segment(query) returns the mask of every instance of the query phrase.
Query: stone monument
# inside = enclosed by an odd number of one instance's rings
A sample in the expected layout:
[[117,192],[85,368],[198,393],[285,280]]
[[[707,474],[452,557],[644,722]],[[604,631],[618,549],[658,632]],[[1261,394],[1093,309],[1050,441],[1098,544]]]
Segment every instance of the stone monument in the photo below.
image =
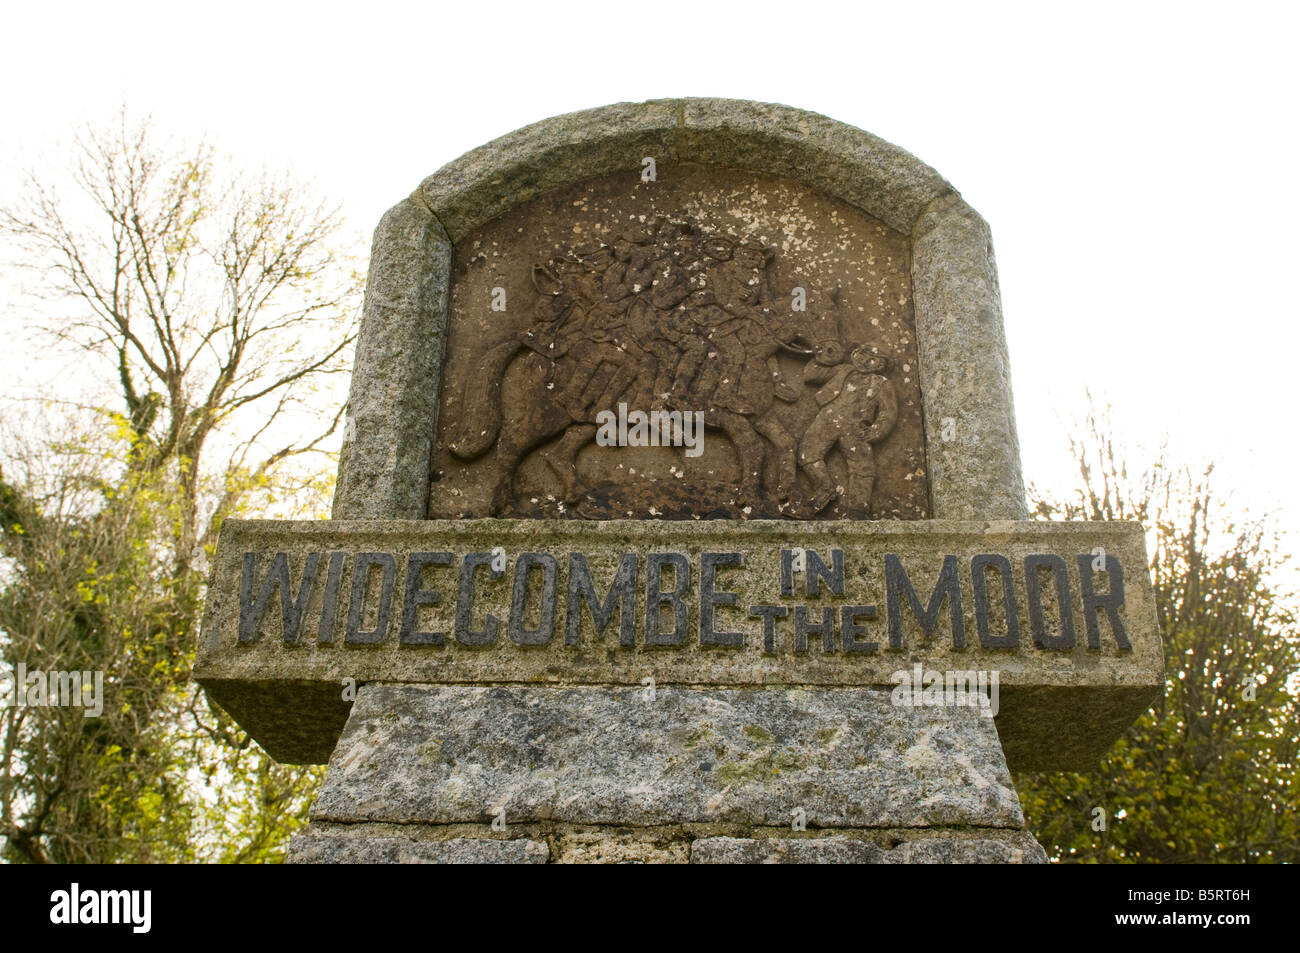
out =
[[227,521],[215,560],[195,677],[279,761],[330,764],[307,830],[290,845],[293,862],[1034,862],[1046,857],[1025,826],[1007,766],[1070,768],[1097,758],[1162,689],[1164,666],[1140,525],[1028,522],[990,230],[944,179],[909,154],[856,128],[786,106],[691,98],[611,106],[545,120],[478,148],[438,171],[385,215],[375,235],[332,521]]

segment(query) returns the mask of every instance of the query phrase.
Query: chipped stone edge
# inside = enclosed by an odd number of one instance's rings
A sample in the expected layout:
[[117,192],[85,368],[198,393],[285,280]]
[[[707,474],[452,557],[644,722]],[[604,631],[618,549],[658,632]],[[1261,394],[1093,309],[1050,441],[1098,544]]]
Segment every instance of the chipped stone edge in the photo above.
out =
[[933,519],[1028,519],[997,273],[990,231],[982,217],[956,194],[936,198],[918,219],[912,232],[912,280]]
[[[1026,510],[997,277],[988,227],[939,174],[907,152],[864,131],[813,112],[775,104],[717,98],[688,98],[614,104],[549,118],[504,135],[448,163],[384,216],[375,235],[334,510],[334,518],[423,518],[427,512],[427,491],[454,244],[480,225],[545,192],[612,172],[639,170],[643,157],[706,163],[783,176],[838,197],[909,236],[913,250],[912,266],[932,514],[936,518],[1024,519]],[[956,465],[973,450],[978,464]],[[960,344],[946,336],[954,330],[965,336]],[[943,425],[951,417],[956,429],[950,435]],[[975,391],[978,401],[962,400]]]
[[427,512],[429,465],[434,439],[453,246],[431,210],[407,199],[388,210],[375,231],[353,374],[351,380],[333,511],[334,519],[423,518]]

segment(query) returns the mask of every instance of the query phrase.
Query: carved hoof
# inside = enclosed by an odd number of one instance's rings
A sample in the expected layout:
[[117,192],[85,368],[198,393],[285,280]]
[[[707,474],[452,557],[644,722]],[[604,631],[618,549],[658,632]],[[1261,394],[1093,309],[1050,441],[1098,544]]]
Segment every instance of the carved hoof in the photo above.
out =
[[824,490],[813,497],[811,501],[812,513],[819,513],[835,499],[837,495],[836,491],[833,487],[829,487]]
[[509,503],[510,493],[511,488],[509,480],[501,486],[497,488],[493,494],[490,505],[490,516],[497,517],[502,515],[506,509]]
[[587,494],[587,487],[580,481],[576,477],[576,472],[574,478],[564,489],[562,497],[566,505],[572,507],[586,500]]
[[808,510],[807,505],[801,505],[798,501],[788,500],[784,500],[777,504],[777,510],[780,516],[789,519],[808,519],[816,514]]

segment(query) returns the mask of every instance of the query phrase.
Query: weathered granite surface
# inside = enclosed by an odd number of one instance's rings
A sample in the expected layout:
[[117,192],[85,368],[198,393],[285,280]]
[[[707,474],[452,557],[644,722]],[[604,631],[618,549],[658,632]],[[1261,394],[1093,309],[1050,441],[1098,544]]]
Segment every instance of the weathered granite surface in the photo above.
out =
[[716,98],[689,98],[615,104],[548,118],[493,140],[448,163],[422,183],[415,195],[436,214],[453,242],[508,208],[558,186],[620,170],[639,170],[643,157],[654,157],[657,163],[700,162],[794,177],[858,206],[900,230],[908,231],[927,203],[954,190],[935,171],[905,151],[865,131],[812,112],[778,104]]
[[884,864],[888,850],[871,840],[832,835],[821,837],[803,838],[789,837],[771,838],[727,837],[723,836],[700,838],[691,843],[690,864]]
[[425,516],[449,286],[452,247],[434,214],[414,203],[404,200],[385,214],[375,232],[365,294],[364,310],[350,389],[333,514],[338,519],[421,518]]
[[702,834],[681,828],[575,827],[552,823],[523,835],[474,836],[469,830],[423,826],[314,822],[308,830],[292,839],[287,862],[298,864],[515,864],[519,863],[598,864],[1037,864],[1046,863],[1046,854],[1029,833],[1022,830],[970,829],[899,830],[789,833],[763,829],[745,837],[732,834]]
[[907,840],[889,849],[871,840],[837,835],[809,838],[782,837],[754,838],[714,837],[696,839],[691,845],[690,862],[696,864],[997,864],[1047,863],[1045,850],[1025,831],[957,833],[939,832],[936,836]]
[[[1141,528],[1135,524],[1014,522],[835,522],[721,521],[705,522],[499,520],[287,523],[228,520],[223,529],[195,673],[202,685],[273,755],[284,760],[325,760],[337,736],[345,678],[364,682],[640,685],[648,677],[660,685],[894,685],[896,672],[921,664],[928,670],[998,671],[1000,679],[999,731],[1015,766],[1079,765],[1105,749],[1160,690],[1163,664]],[[1070,648],[1042,648],[1031,635],[1023,561],[1028,555],[1059,553],[1068,581],[1076,641]],[[936,603],[933,633],[927,637],[899,597],[901,648],[890,648],[884,555],[896,554],[925,609],[947,554],[953,557],[959,584],[964,647],[955,647],[949,602]],[[568,580],[574,552],[584,554],[593,585],[603,599],[625,553],[639,553],[630,641],[623,642],[621,610],[614,608],[604,635],[598,638],[590,609],[575,600],[576,638],[568,642]],[[979,553],[1004,554],[1012,571],[1018,632],[1015,648],[984,647],[970,562]],[[1102,548],[1125,572],[1125,604],[1119,611],[1132,649],[1122,649],[1104,614],[1097,615],[1099,645],[1088,647],[1078,559]],[[682,553],[691,579],[683,594],[686,631],[646,644],[647,553]],[[782,551],[805,546],[830,564],[832,549],[843,552],[844,594],[808,594],[804,574],[795,575],[792,595],[780,594]],[[409,553],[446,551],[448,564],[426,567],[422,590],[439,592],[438,604],[413,607],[411,629],[442,634],[441,644],[401,644]],[[506,566],[495,580],[485,564],[476,570],[469,622],[489,644],[465,644],[454,620],[465,553],[486,553],[500,546]],[[544,576],[538,564],[524,571],[519,631],[509,634],[517,566],[528,551],[555,555],[555,618],[548,630],[539,619]],[[371,570],[350,637],[351,567],[359,553],[387,553],[393,557],[386,625],[380,630],[380,567]],[[713,573],[714,631],[738,633],[730,646],[702,644],[703,552],[743,553],[743,563]],[[999,575],[985,572],[988,635],[1007,632]],[[793,631],[800,608],[811,623],[830,613],[832,651],[815,631],[800,646]],[[874,617],[860,615],[857,652],[844,648],[843,609],[853,605],[874,606]],[[747,611],[756,603],[784,606],[789,614],[775,623],[773,651],[765,651],[765,624]],[[289,592],[265,582],[276,553],[285,553]],[[340,565],[334,612],[323,611],[333,555]],[[284,642],[284,603],[300,622],[296,642]],[[317,553],[314,587],[303,589],[301,578],[310,553]],[[663,612],[660,633],[675,631],[674,613]],[[1043,603],[1054,612],[1055,591],[1043,583]],[[1105,573],[1089,573],[1098,592],[1109,586]],[[252,568],[246,597],[242,577],[249,553]],[[241,616],[249,625],[246,642],[238,640]],[[265,612],[254,620],[259,593]],[[488,613],[498,620],[488,637]]]
[[936,200],[919,219],[913,232],[913,279],[922,389],[927,423],[927,455],[935,517],[950,519],[1025,519],[1027,514],[1012,396],[1010,366],[1003,327],[999,286],[990,232],[982,218],[954,193]]
[[[917,340],[922,348],[922,389],[928,449],[938,454],[945,476],[930,486],[932,515],[963,518],[1020,518],[1025,514],[995,267],[987,228],[935,171],[909,154],[864,131],[817,114],[785,106],[726,99],[686,99],[617,104],[546,119],[490,142],[441,168],[390,213],[376,235],[366,319],[361,334],[351,410],[354,419],[341,461],[336,517],[418,518],[424,515],[424,498],[413,491],[428,484],[428,443],[439,384],[438,362],[447,307],[446,280],[448,249],[483,224],[540,195],[597,176],[638,170],[647,155],[663,165],[693,161],[788,177],[850,203],[912,238]],[[976,458],[967,465],[955,459],[957,447],[936,446],[947,432],[965,450],[978,445]],[[427,213],[438,240],[421,239],[417,208]],[[430,335],[424,352],[405,351],[406,344],[420,334]],[[390,350],[397,362],[368,358]],[[938,363],[926,378],[926,354]]]
[[937,172],[906,151],[863,130],[808,111],[777,104],[718,98],[689,98],[680,101],[681,125],[675,144],[679,161],[693,161],[772,173],[796,179],[857,206],[896,229],[908,234],[924,207],[940,195],[953,194],[953,188]]
[[443,840],[419,840],[397,837],[359,837],[309,832],[292,838],[287,862],[301,864],[540,864],[548,862],[549,849],[546,843],[527,839],[458,838]]
[[971,709],[918,709],[893,706],[888,691],[833,689],[720,690],[661,688],[651,698],[643,689],[370,685],[362,688],[312,810],[312,820],[447,824],[501,820],[506,824],[544,821],[635,826],[702,823],[789,824],[797,811],[809,827],[913,827],[949,825],[1019,828],[1024,821],[992,722]]
[[675,141],[680,121],[681,104],[673,100],[654,100],[641,103],[619,103],[549,118],[496,138],[445,165],[422,182],[412,197],[435,213],[453,243],[459,243],[466,234],[497,215],[550,189],[620,170],[640,170],[643,157],[649,156],[666,165],[678,160]]

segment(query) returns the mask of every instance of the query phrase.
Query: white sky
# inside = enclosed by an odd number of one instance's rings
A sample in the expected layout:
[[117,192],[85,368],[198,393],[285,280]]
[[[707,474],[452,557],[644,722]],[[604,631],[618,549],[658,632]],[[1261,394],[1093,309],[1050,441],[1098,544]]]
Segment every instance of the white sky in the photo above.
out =
[[[665,2],[392,4],[264,3],[9,4],[4,11],[0,84],[0,203],[12,201],[18,169],[48,154],[80,123],[107,121],[122,104],[181,136],[207,134],[242,165],[288,167],[342,204],[352,226],[368,234],[386,209],[442,164],[497,135],[551,115],[617,101],[700,95],[782,102],[862,127],[912,152],[944,175],[991,224],[997,253],[1026,477],[1042,484],[1069,481],[1069,463],[1058,419],[1082,413],[1085,389],[1115,405],[1114,428],[1128,442],[1154,446],[1164,434],[1181,460],[1220,459],[1220,485],[1253,510],[1296,507],[1297,262],[1300,207],[1296,186],[1299,6],[1291,4],[955,4],[816,2],[718,4]],[[23,343],[0,362],[6,394],[31,393],[51,376],[50,366]],[[0,300],[0,319],[11,332],[23,319],[8,296]],[[1300,512],[1283,511],[1286,525],[1300,530]]]

